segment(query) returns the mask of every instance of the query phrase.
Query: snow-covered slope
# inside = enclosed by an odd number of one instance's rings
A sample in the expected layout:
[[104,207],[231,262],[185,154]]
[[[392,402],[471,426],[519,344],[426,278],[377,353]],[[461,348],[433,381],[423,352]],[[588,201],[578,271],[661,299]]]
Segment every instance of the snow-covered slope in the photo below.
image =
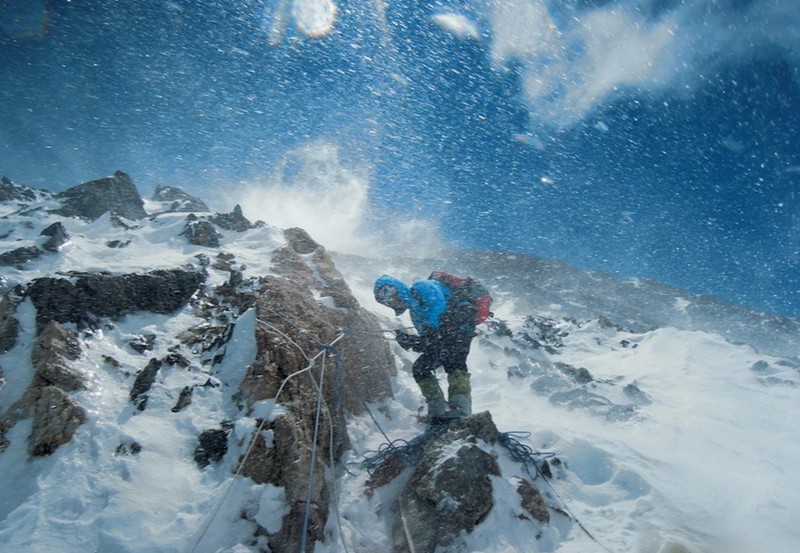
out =
[[[800,340],[781,335],[780,351],[746,342],[748,319],[754,337],[762,336],[764,316],[713,310],[719,327],[740,328],[735,341],[692,321],[709,319],[700,306],[679,325],[659,324],[664,315],[641,306],[640,288],[602,280],[603,289],[576,288],[577,271],[564,267],[559,293],[559,265],[549,268],[550,287],[537,289],[527,273],[510,271],[514,264],[473,266],[493,290],[495,320],[483,327],[470,356],[475,411],[489,410],[501,432],[514,432],[535,451],[555,454],[554,478],[536,482],[558,498],[572,518],[555,519],[549,530],[518,517],[519,497],[498,492],[489,518],[464,540],[467,550],[487,553],[548,551],[566,553],[594,551],[788,553],[800,547],[800,537],[794,519],[800,510],[800,445],[795,425],[800,411]],[[149,396],[148,409],[138,413],[129,396],[131,382],[150,357],[163,357],[179,345],[178,334],[203,322],[192,304],[170,315],[136,314],[81,332],[83,355],[74,365],[87,377],[88,387],[72,396],[90,415],[71,442],[47,457],[28,458],[25,443],[31,424],[23,420],[8,432],[9,447],[0,456],[0,551],[41,552],[252,552],[266,550],[242,512],[271,532],[277,530],[285,510],[282,489],[231,476],[256,422],[238,413],[231,397],[255,353],[253,311],[242,313],[222,364],[208,364],[208,352],[181,349],[190,366],[163,369]],[[78,271],[130,272],[201,264],[223,251],[232,255],[245,280],[270,273],[271,251],[285,242],[281,230],[268,226],[224,234],[220,249],[189,245],[180,234],[187,214],[163,214],[119,227],[107,215],[93,222],[56,218],[41,211],[23,217],[7,210],[0,222],[3,251],[41,242],[40,229],[60,220],[71,238],[60,250],[30,261],[23,268],[3,267],[4,290],[41,276]],[[409,369],[414,355],[395,348],[398,372],[393,381],[395,399],[349,421],[352,450],[334,472],[337,492],[325,542],[316,544],[317,553],[388,551],[386,514],[379,496],[365,497],[362,461],[389,440],[410,440],[426,429],[414,416],[422,401]],[[444,259],[418,260],[337,256],[337,264],[359,302],[380,316],[387,329],[409,325],[372,300],[371,283],[384,271],[409,279],[436,268],[470,267],[470,253],[449,252]],[[25,301],[18,312],[22,330],[16,347],[1,356],[0,415],[19,396],[33,377],[29,354],[35,331],[33,306]],[[220,421],[235,419],[234,445],[221,462],[200,470],[193,459],[198,433]],[[181,389],[196,386],[191,408],[172,412]],[[146,334],[155,334],[152,350],[142,356],[128,344]],[[522,473],[526,468],[498,449],[504,471]],[[209,288],[224,283],[231,273],[209,266]],[[665,303],[686,306],[677,296]],[[545,289],[546,300],[531,297]],[[111,249],[114,239],[127,246]],[[581,283],[598,279],[582,274]]]

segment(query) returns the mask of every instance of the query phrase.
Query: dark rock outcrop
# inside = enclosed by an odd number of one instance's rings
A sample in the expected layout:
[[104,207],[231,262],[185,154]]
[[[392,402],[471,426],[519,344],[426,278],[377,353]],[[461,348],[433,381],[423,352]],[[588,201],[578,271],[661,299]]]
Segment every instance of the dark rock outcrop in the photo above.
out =
[[209,208],[203,201],[189,194],[177,187],[160,185],[155,190],[151,198],[154,201],[170,204],[164,207],[167,212],[208,212]]
[[71,441],[78,427],[87,420],[86,411],[67,396],[65,392],[56,386],[45,386],[37,389],[37,393],[32,406],[32,416],[33,422],[31,434],[28,440],[28,453],[32,456],[42,456],[52,454],[59,446]]
[[113,176],[83,183],[56,194],[54,197],[61,202],[61,207],[51,211],[62,216],[95,220],[105,213],[110,211],[129,220],[135,220],[145,218],[147,214],[144,208],[144,203],[130,176],[121,171],[116,171]]
[[216,463],[222,460],[228,449],[228,436],[232,429],[232,425],[223,423],[222,428],[210,429],[206,430],[201,433],[198,439],[199,443],[194,452],[194,460],[201,469],[212,463]]
[[408,550],[408,540],[412,540],[416,551],[431,553],[439,546],[449,546],[462,531],[471,532],[493,507],[491,476],[500,476],[501,472],[496,460],[485,448],[495,443],[499,435],[489,413],[485,412],[453,423],[429,439],[423,446],[423,453],[408,482],[400,494],[397,504],[397,517],[392,532],[393,551],[404,552]]
[[244,216],[240,205],[237,204],[233,209],[231,213],[223,214],[216,214],[210,218],[211,222],[224,229],[238,232],[242,232],[255,227],[259,224],[253,224]]
[[34,375],[31,383],[20,399],[14,403],[0,419],[0,452],[8,443],[3,434],[21,420],[28,418],[32,418],[32,429],[28,439],[28,453],[32,456],[49,455],[61,445],[70,442],[78,427],[86,421],[86,411],[70,398],[67,392],[85,388],[84,378],[80,372],[70,367],[68,361],[77,360],[81,354],[81,348],[76,334],[52,320],[38,336],[32,350],[31,359],[34,369]]
[[0,202],[29,202],[36,199],[36,192],[31,188],[13,183],[8,177],[4,176],[0,180]]
[[44,252],[40,249],[34,246],[24,246],[10,251],[1,253],[0,256],[0,266],[11,266],[19,269],[23,269],[26,263],[42,256]]
[[181,269],[158,270],[143,274],[136,273],[119,275],[101,274],[83,274],[73,281],[63,278],[46,277],[34,280],[28,288],[27,293],[37,310],[37,326],[41,329],[50,321],[81,323],[87,320],[90,314],[100,317],[119,317],[138,311],[149,311],[161,314],[168,314],[186,304],[205,279],[205,274]]
[[148,364],[137,376],[129,395],[130,399],[136,406],[138,410],[143,411],[146,407],[148,396],[147,394],[150,390],[155,381],[157,375],[164,362],[153,357]]
[[392,509],[391,552],[404,553],[412,550],[420,553],[453,552],[465,550],[459,536],[473,531],[493,509],[494,487],[499,484],[509,490],[516,490],[520,497],[520,509],[516,517],[538,524],[547,524],[550,520],[549,509],[537,487],[532,481],[516,476],[505,479],[496,458],[501,437],[488,411],[452,421],[447,425],[430,427],[422,434],[397,451],[382,457],[377,465],[372,467],[367,493],[372,494],[382,487],[381,497],[383,504]]
[[76,334],[55,321],[50,321],[40,333],[35,342],[31,354],[31,358],[35,371],[33,385],[41,387],[46,386],[55,386],[66,392],[73,391],[85,388],[85,382],[81,373],[69,367],[67,361],[74,361],[80,358],[81,348]]
[[69,241],[69,235],[61,222],[56,222],[44,229],[40,234],[49,238],[42,244],[42,249],[51,252],[57,252],[59,248]]
[[0,299],[0,353],[4,353],[9,351],[16,345],[19,328],[19,323],[16,317],[17,307],[22,299],[22,295],[19,290],[13,290]]
[[187,216],[187,222],[180,235],[186,237],[190,244],[204,247],[215,248],[220,246],[220,240],[222,236],[211,222],[199,219],[193,215]]

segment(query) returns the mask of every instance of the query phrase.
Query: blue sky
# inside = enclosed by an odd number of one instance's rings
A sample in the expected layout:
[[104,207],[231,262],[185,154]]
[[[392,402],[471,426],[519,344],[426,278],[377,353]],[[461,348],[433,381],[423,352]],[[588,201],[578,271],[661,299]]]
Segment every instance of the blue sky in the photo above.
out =
[[56,190],[124,169],[145,194],[161,183],[180,185],[202,196],[229,182],[256,177],[280,163],[288,151],[320,139],[338,144],[344,163],[370,173],[370,201],[379,208],[436,218],[446,238],[463,245],[551,257],[625,277],[648,277],[754,308],[800,316],[800,286],[800,75],[800,16],[789,0],[614,2],[579,0],[569,2],[511,1],[409,2],[302,0],[222,2],[137,2],[55,3],[33,0],[4,0],[0,26],[0,172],[23,184]]

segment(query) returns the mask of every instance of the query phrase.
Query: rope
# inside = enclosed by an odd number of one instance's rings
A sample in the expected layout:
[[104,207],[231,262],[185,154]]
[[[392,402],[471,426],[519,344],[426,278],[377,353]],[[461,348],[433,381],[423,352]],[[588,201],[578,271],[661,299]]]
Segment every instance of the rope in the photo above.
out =
[[[256,438],[261,432],[264,426],[271,416],[286,385],[290,379],[305,373],[309,373],[315,365],[318,358],[325,355],[333,346],[345,336],[343,333],[337,336],[330,344],[326,344],[316,355],[310,358],[295,342],[279,329],[259,319],[258,321],[285,338],[299,350],[308,362],[306,367],[287,376],[282,382],[276,394],[272,404],[253,435],[248,447],[231,480],[226,487],[220,499],[215,506],[203,527],[202,532],[187,551],[194,552],[207,534],[211,524],[218,514],[232,488],[236,478],[240,475],[256,443]],[[321,386],[317,384],[312,375],[310,375],[315,387],[321,391]],[[316,435],[317,429],[315,425],[315,439],[314,448],[316,448]]]
[[[526,438],[530,436],[530,432],[506,432],[500,434],[499,443],[505,447],[514,459],[522,463],[529,475],[535,481],[540,475],[547,482],[548,486],[552,492],[560,502],[563,507],[562,511],[572,520],[578,525],[578,526],[589,538],[606,551],[611,551],[594,537],[583,524],[568,508],[564,500],[549,480],[550,477],[543,473],[539,467],[542,462],[546,463],[546,459],[554,457],[556,453],[550,452],[536,452],[530,447],[520,442],[515,436]],[[537,475],[531,475],[529,468],[529,463],[533,465]]]
[[323,401],[323,391],[324,377],[327,354],[328,349],[323,349],[322,361],[320,375],[320,383],[318,387],[318,392],[316,408],[314,432],[312,443],[312,449],[308,482],[308,489],[304,517],[300,552],[304,553],[306,550],[307,536],[311,505],[311,499],[313,492],[313,486],[315,478],[315,468],[321,409]]
[[[540,464],[550,458],[555,457],[555,453],[551,452],[536,452],[530,447],[520,442],[516,437],[526,438],[530,436],[530,432],[511,432],[500,433],[499,442],[508,450],[514,460],[522,463],[525,467],[529,475],[534,481],[541,476],[544,478],[548,477],[540,469]],[[529,463],[535,468],[535,475],[530,474]]]

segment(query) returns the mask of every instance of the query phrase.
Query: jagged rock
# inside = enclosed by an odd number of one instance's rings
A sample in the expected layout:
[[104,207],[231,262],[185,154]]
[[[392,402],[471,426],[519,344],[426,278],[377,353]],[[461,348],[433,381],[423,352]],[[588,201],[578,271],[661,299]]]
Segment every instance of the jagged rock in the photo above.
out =
[[592,382],[594,379],[589,370],[583,367],[577,368],[568,364],[560,362],[557,362],[552,365],[573,380],[576,384],[586,384]]
[[68,242],[70,237],[64,226],[61,222],[56,222],[44,229],[41,233],[42,236],[47,236],[48,238],[42,245],[42,249],[52,252],[57,252],[59,248]]
[[130,220],[135,220],[145,218],[147,214],[144,208],[144,203],[130,176],[121,171],[116,171],[113,176],[83,183],[68,189],[55,195],[55,199],[61,200],[61,207],[50,212],[67,217],[74,217],[95,220],[105,213],[111,211]]
[[32,456],[44,456],[53,453],[60,445],[70,442],[77,428],[86,421],[87,417],[85,410],[70,399],[65,392],[54,386],[45,386],[38,389],[38,394],[33,403],[32,410],[32,429],[28,442],[28,453]]
[[164,360],[164,362],[171,366],[176,365],[180,367],[185,368],[189,367],[191,363],[186,357],[179,353],[175,352],[170,352]]
[[[323,537],[327,518],[329,493],[325,477],[325,462],[319,454],[312,472],[311,452],[314,447],[327,451],[332,437],[334,459],[338,459],[349,446],[344,414],[363,412],[365,402],[372,402],[391,397],[390,377],[394,370],[394,361],[385,342],[380,339],[365,339],[364,335],[380,336],[378,320],[360,307],[324,249],[317,245],[310,256],[303,257],[295,248],[305,251],[312,240],[299,230],[291,234],[290,244],[273,253],[273,270],[281,276],[262,277],[256,304],[256,317],[261,322],[256,331],[257,355],[241,384],[239,395],[247,405],[276,395],[281,382],[309,366],[308,358],[317,357],[312,375],[301,375],[287,380],[279,401],[287,407],[286,412],[265,427],[272,432],[272,443],[266,444],[262,433],[256,436],[251,453],[241,468],[241,473],[257,482],[269,482],[284,488],[290,509],[279,532],[270,537],[269,546],[275,553],[294,552],[300,548],[308,487],[308,474],[314,474],[307,544]],[[318,393],[314,381],[321,383],[328,414],[320,420],[319,442],[314,444],[315,407]],[[344,328],[352,333],[339,336]],[[323,360],[326,368],[322,379]],[[329,350],[324,347],[335,342]]]
[[[454,420],[446,425],[429,427],[424,433],[380,458],[379,463],[370,469],[371,478],[367,482],[367,492],[370,496],[378,488],[384,487],[380,497],[385,509],[392,509],[391,550],[396,553],[411,551],[430,553],[453,553],[465,550],[459,536],[472,531],[487,515],[492,508],[495,491],[493,486],[511,486],[520,496],[521,510],[517,516],[524,519],[533,519],[546,525],[550,520],[550,511],[534,482],[515,476],[504,481],[496,457],[495,444],[504,443],[488,411],[471,416]],[[549,466],[540,469],[545,477],[552,477]]]
[[153,201],[164,202],[171,202],[169,206],[165,209],[170,212],[206,212],[210,211],[207,205],[201,200],[189,194],[177,187],[162,185],[158,185],[151,198]]
[[216,463],[222,460],[228,449],[228,437],[233,427],[228,423],[223,423],[221,428],[204,430],[198,438],[199,443],[194,452],[194,460],[201,469],[212,463]]
[[309,234],[304,229],[295,227],[284,230],[284,235],[287,240],[289,247],[299,254],[303,255],[313,253],[320,248],[319,244],[311,238]]
[[392,552],[408,552],[408,540],[412,541],[415,551],[422,553],[434,553],[437,547],[449,547],[461,532],[471,532],[485,517],[493,506],[493,492],[491,476],[501,476],[500,468],[495,458],[481,447],[480,442],[484,442],[484,447],[493,444],[499,435],[489,413],[485,412],[453,422],[446,428],[437,432],[424,443],[423,453],[408,482],[400,494],[397,504],[397,516],[392,531]]
[[77,335],[55,321],[50,321],[37,337],[32,349],[31,358],[35,371],[33,386],[39,387],[48,386],[54,386],[66,392],[85,388],[84,378],[81,373],[67,366],[66,360],[77,360],[81,354],[81,347]]
[[143,411],[146,407],[148,397],[147,394],[154,383],[159,370],[161,369],[163,362],[153,357],[147,365],[137,376],[129,395],[130,399],[136,406],[139,411]]
[[8,177],[4,176],[0,180],[0,202],[10,202],[14,201],[27,202],[32,201],[36,199],[36,194],[34,190],[28,187],[13,183]]
[[17,291],[12,291],[4,296],[0,303],[0,353],[5,353],[9,351],[16,345],[19,328],[19,323],[16,317],[16,313],[17,307],[21,299]]
[[35,246],[25,246],[0,254],[0,266],[12,266],[18,269],[23,269],[25,264],[43,255],[43,251]]
[[212,223],[204,220],[198,220],[193,217],[188,219],[186,225],[180,235],[186,237],[189,244],[212,248],[220,247],[220,240],[221,236]]
[[194,388],[193,386],[185,386],[181,391],[176,405],[170,410],[175,413],[179,412],[189,405],[191,404]]
[[157,337],[156,335],[151,333],[141,335],[137,336],[132,340],[128,342],[128,345],[135,351],[141,354],[145,354],[147,351],[151,351]]
[[[257,302],[259,320],[273,325],[295,340],[307,351],[319,351],[320,345],[332,342],[343,328],[350,332],[336,344],[335,351],[340,357],[343,378],[348,381],[339,400],[347,412],[356,414],[363,413],[363,401],[377,401],[391,396],[389,377],[395,372],[394,361],[384,339],[365,339],[356,333],[379,335],[380,326],[375,316],[361,308],[323,247],[317,247],[310,259],[305,259],[288,245],[273,253],[273,270],[287,278],[266,277],[263,281],[263,290]],[[291,346],[274,338],[265,326],[260,326],[257,335],[259,356],[242,384],[243,395],[250,403],[273,396],[281,380],[290,373],[305,367],[306,361]],[[307,335],[292,327],[287,321],[315,336],[319,342],[310,341]],[[314,291],[318,292],[322,300],[315,299]]]
[[516,481],[516,489],[521,498],[521,505],[533,518],[542,523],[546,524],[550,522],[550,514],[546,504],[538,488],[528,480],[519,478]]
[[121,368],[122,365],[118,360],[111,356],[107,355],[102,356],[104,363],[106,363],[112,367],[117,369]]
[[213,262],[212,268],[223,271],[229,271],[233,270],[235,259],[235,255],[228,253],[224,252],[220,252],[216,257]]
[[259,225],[251,223],[243,214],[241,207],[237,204],[230,214],[216,214],[210,219],[213,223],[224,229],[238,232],[242,232],[255,227]]
[[81,323],[87,319],[89,312],[95,316],[116,318],[138,311],[149,311],[161,314],[171,313],[186,303],[205,279],[205,273],[180,269],[170,269],[141,274],[110,275],[106,274],[89,274],[78,277],[73,284],[69,279],[46,277],[34,280],[28,288],[27,293],[37,310],[37,326],[41,329],[50,321]]
[[34,375],[31,383],[20,399],[16,401],[0,419],[0,452],[8,443],[3,434],[21,420],[29,417],[33,417],[33,425],[29,441],[29,454],[34,455],[46,455],[52,453],[58,446],[71,440],[76,428],[86,420],[85,411],[66,396],[66,392],[85,388],[83,375],[66,364],[66,360],[76,360],[80,356],[81,350],[76,334],[52,321],[37,337],[31,353],[31,359],[34,369]]

